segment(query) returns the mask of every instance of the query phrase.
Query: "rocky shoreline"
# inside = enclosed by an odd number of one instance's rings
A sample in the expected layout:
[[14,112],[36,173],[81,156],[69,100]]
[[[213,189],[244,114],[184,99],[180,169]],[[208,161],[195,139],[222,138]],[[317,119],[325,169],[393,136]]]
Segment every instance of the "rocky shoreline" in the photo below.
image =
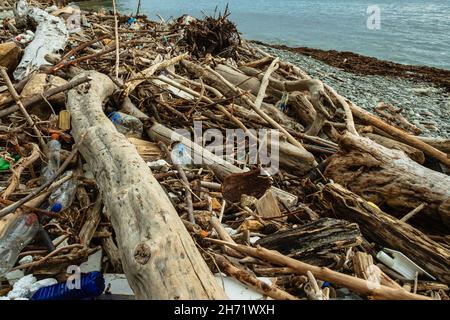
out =
[[[394,76],[394,66],[399,64],[379,60],[378,69],[364,69],[356,67],[352,70],[345,67],[345,54],[335,51],[329,52],[327,59],[316,53],[325,51],[315,49],[301,50],[258,43],[261,48],[268,52],[294,64],[305,70],[314,78],[320,79],[333,87],[342,95],[350,99],[360,106],[371,111],[381,102],[389,103],[403,110],[404,116],[423,131],[422,136],[450,138],[450,88],[445,88],[444,77],[439,81],[429,82],[433,79],[424,80],[423,74],[415,74],[411,72]],[[404,66],[404,69],[432,69],[439,70],[434,68],[410,66]],[[351,54],[371,61],[377,59]],[[336,63],[339,56],[342,60],[343,64]],[[446,70],[440,70],[443,74],[450,73]],[[321,58],[331,64],[321,61],[315,58]]]

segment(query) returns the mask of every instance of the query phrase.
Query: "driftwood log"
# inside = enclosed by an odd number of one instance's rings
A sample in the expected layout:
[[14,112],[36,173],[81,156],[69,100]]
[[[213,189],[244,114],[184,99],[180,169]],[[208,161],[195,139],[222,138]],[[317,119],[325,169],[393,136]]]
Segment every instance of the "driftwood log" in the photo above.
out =
[[330,183],[323,188],[321,200],[330,208],[333,215],[339,218],[358,223],[364,236],[380,244],[396,250],[400,251],[439,280],[446,283],[450,283],[450,250],[431,239],[426,235],[410,225],[395,218],[374,207],[358,196],[342,187],[340,184]]
[[426,207],[418,217],[423,215],[428,221],[434,221],[433,225],[442,229],[442,221],[450,228],[450,177],[441,173],[428,169],[413,161],[403,152],[386,148],[366,138],[357,137],[351,134],[345,134],[340,140],[340,151],[330,159],[324,175],[366,199],[378,205],[385,205],[394,209],[399,215],[405,214],[414,209],[422,203],[427,203]]
[[122,264],[129,283],[138,299],[225,299],[224,291],[219,287],[166,194],[134,147],[115,127],[102,110],[103,101],[114,92],[114,84],[110,78],[95,71],[85,73],[92,78],[92,82],[69,91],[67,107],[72,115],[73,136],[77,142],[84,136],[80,151],[93,172],[116,234]]
[[265,237],[257,241],[256,244],[271,250],[276,250],[291,257],[298,258],[303,257],[309,254],[325,251],[335,250],[357,246],[362,243],[362,237],[357,224],[347,222],[347,221],[328,218],[323,218],[294,229],[281,231]]
[[37,24],[34,40],[26,47],[21,61],[14,72],[14,78],[17,80],[21,80],[33,71],[38,69],[40,66],[49,64],[45,59],[46,54],[56,53],[59,50],[64,49],[68,39],[68,33],[64,19],[52,15],[41,9],[28,6],[27,2],[23,0],[19,0],[16,4],[16,19],[23,18],[29,18]]

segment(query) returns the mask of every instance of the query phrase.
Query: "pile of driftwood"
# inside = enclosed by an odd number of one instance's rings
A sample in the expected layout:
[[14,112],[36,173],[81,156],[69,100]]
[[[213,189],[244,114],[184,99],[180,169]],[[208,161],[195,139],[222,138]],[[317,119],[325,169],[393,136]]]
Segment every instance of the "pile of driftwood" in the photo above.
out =
[[[0,94],[0,134],[2,154],[15,153],[21,158],[1,174],[0,235],[18,215],[32,212],[39,216],[43,229],[58,248],[49,251],[42,235],[35,238],[18,257],[31,256],[33,261],[13,267],[40,278],[53,277],[64,282],[68,266],[80,264],[99,249],[105,254],[100,271],[125,274],[137,299],[224,299],[229,295],[213,275],[222,273],[273,299],[304,299],[325,300],[349,296],[373,299],[448,299],[450,276],[450,177],[444,173],[450,166],[450,141],[425,138],[393,106],[379,105],[377,116],[365,111],[321,81],[309,78],[307,71],[270,55],[254,44],[241,40],[227,13],[219,18],[194,19],[186,16],[170,22],[120,16],[110,12],[80,12],[72,6],[47,11],[35,4],[17,1],[13,17],[2,20],[0,56],[3,84]],[[78,181],[76,197],[71,206],[57,214],[42,209],[50,194],[68,178]],[[62,138],[61,166],[50,182],[42,183],[40,176],[47,163],[47,141],[54,132]],[[420,268],[411,280],[392,265],[381,264],[376,257],[383,248],[399,251]],[[204,131],[226,134],[234,128],[245,134],[249,143],[235,146],[233,138],[212,148],[212,140],[192,138],[198,122]],[[281,170],[271,170],[258,159],[252,162],[249,156],[252,144],[267,145]],[[23,45],[12,39],[30,28],[35,38]],[[109,115],[115,111],[131,120],[116,124]],[[229,159],[218,156],[216,150],[236,155],[241,151],[244,156]],[[0,287],[0,297],[12,289],[5,280]],[[74,31],[67,26],[74,18],[81,26]],[[200,162],[179,161],[186,156],[190,159],[200,157]],[[74,175],[62,175],[70,168]],[[261,277],[271,278],[270,286]]]

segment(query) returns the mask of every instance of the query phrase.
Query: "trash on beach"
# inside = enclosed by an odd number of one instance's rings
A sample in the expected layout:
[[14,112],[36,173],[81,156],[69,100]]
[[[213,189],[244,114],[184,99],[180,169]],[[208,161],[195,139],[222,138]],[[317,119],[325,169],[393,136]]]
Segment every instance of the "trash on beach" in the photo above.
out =
[[19,9],[11,28],[0,29],[0,142],[0,298],[42,300],[81,299],[275,299],[279,300],[392,299],[428,300],[438,297],[447,300],[450,281],[450,177],[437,168],[450,166],[450,140],[419,137],[419,128],[409,122],[394,105],[378,104],[371,114],[298,66],[267,53],[264,47],[242,38],[227,9],[221,14],[196,19],[186,15],[168,22],[104,12],[79,11],[83,21],[75,33],[69,32],[66,24],[76,7],[57,8],[18,0]]

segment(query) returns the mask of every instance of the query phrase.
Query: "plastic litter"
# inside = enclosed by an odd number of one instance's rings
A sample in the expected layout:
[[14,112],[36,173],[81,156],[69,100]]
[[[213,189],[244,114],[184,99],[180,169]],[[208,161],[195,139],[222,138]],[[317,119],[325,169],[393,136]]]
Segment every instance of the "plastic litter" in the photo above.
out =
[[376,255],[377,259],[384,264],[404,277],[409,280],[414,280],[416,276],[416,272],[420,275],[425,275],[431,279],[436,280],[435,278],[423,269],[416,264],[402,253],[401,252],[386,248],[385,248]]
[[0,171],[7,170],[9,170],[11,165],[11,162],[16,162],[21,158],[19,157],[21,156],[8,154],[0,157]]
[[126,136],[136,137],[138,138],[142,137],[143,131],[143,125],[141,121],[137,118],[133,116],[120,112],[113,112],[108,115],[110,119],[116,127],[118,131]]
[[[67,208],[71,205],[75,197],[76,193],[77,185],[78,185],[77,180],[72,178],[62,184],[60,188],[56,189],[49,197],[49,206],[48,210],[53,212],[58,213]],[[66,174],[71,174],[71,171],[67,171]]]
[[16,262],[19,254],[28,243],[32,241],[39,229],[39,224],[37,216],[34,214],[21,214],[9,225],[0,239],[0,276],[2,276],[12,268]]
[[59,134],[52,134],[51,139],[47,144],[48,154],[47,153],[48,162],[47,166],[43,170],[42,175],[43,179],[43,183],[49,181],[59,168],[60,164],[61,143],[59,141]]
[[102,294],[105,288],[105,281],[103,275],[99,272],[92,272],[81,276],[80,283],[80,287],[72,289],[70,285],[65,282],[46,287],[40,288],[31,298],[31,300],[62,300],[87,299],[94,298]]

